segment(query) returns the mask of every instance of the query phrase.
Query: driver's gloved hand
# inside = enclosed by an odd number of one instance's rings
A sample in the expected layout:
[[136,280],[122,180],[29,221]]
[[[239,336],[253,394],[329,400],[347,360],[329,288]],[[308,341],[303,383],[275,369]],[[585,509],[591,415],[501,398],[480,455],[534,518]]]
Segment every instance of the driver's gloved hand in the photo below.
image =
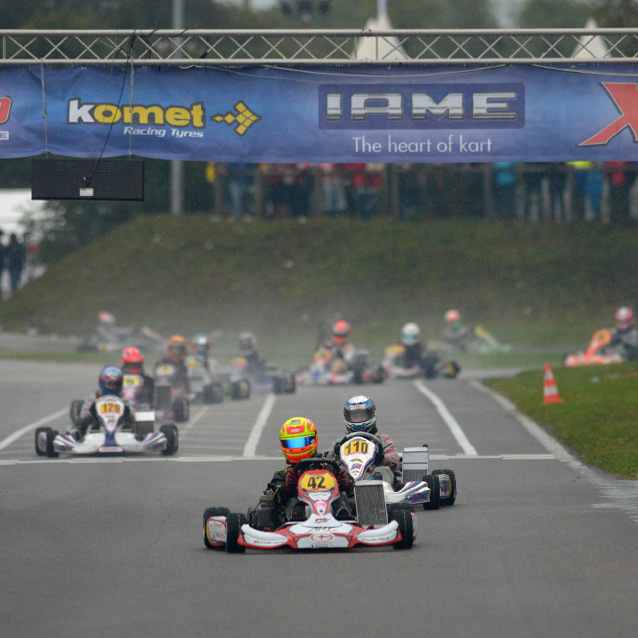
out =
[[290,468],[287,473],[284,484],[284,489],[288,492],[293,494],[297,492],[297,488],[299,479],[299,476],[297,472],[294,468]]
[[342,468],[336,475],[337,483],[341,492],[346,492],[350,489],[351,485],[351,480],[346,470]]

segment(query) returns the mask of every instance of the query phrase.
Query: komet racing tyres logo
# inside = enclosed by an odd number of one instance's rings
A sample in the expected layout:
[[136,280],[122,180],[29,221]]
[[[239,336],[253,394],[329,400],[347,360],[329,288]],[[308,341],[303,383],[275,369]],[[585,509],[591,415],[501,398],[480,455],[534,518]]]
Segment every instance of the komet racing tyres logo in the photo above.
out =
[[455,84],[411,84],[332,85],[319,85],[319,123],[321,129],[365,130],[386,129],[505,129],[523,128],[525,124],[525,86],[521,83]]
[[[79,97],[68,100],[67,123],[73,125],[107,125],[122,124],[124,134],[165,137],[168,129],[171,136],[179,138],[185,137],[202,138],[207,124],[206,110],[203,102],[195,102],[188,106],[174,105],[166,107],[157,104],[147,105],[138,104],[132,105],[120,105],[104,102],[83,102]],[[251,126],[262,119],[241,101],[234,105],[235,111],[222,114],[214,114],[209,120],[216,123],[224,123],[232,127],[236,134],[243,136]],[[170,127],[169,129],[152,127]]]
[[587,140],[579,144],[579,146],[604,145],[624,129],[629,128],[633,136],[634,142],[638,142],[638,85],[634,83],[619,83],[603,82],[602,85],[616,106],[620,113],[619,117],[596,134]]

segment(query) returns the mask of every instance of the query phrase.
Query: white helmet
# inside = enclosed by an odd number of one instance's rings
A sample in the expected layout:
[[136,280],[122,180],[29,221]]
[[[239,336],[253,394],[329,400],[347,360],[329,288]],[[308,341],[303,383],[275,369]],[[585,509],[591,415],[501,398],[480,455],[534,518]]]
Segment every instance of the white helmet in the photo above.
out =
[[404,345],[408,346],[416,344],[420,341],[420,329],[418,325],[413,322],[409,322],[404,325],[402,329],[401,340]]

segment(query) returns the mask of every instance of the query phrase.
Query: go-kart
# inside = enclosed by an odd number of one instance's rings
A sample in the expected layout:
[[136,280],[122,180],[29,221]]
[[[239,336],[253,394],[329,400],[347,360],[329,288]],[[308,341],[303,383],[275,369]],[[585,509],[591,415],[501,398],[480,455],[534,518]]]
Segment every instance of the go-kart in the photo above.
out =
[[457,334],[452,335],[450,334],[444,335],[443,342],[440,347],[443,349],[450,349],[462,352],[472,352],[484,354],[495,352],[507,352],[511,351],[511,345],[498,340],[481,325],[463,327]]
[[144,378],[139,374],[133,374],[127,373],[123,375],[122,398],[128,402],[130,406],[137,410],[148,410],[152,409],[152,397],[145,396],[143,391],[144,387]]
[[430,510],[438,509],[442,505],[453,505],[456,498],[456,479],[453,470],[435,470],[429,474],[429,450],[428,446],[405,448],[401,456],[401,470],[403,485],[400,489],[394,490],[395,479],[390,467],[378,464],[377,460],[383,457],[383,442],[373,434],[365,432],[353,432],[344,436],[338,444],[338,456],[341,464],[356,482],[377,479],[383,481],[384,493],[387,505],[404,502],[414,505],[422,505],[423,509]]
[[259,367],[251,367],[246,357],[239,355],[230,360],[230,382],[237,384],[248,382],[249,386],[254,392],[261,393],[271,392],[275,394],[294,393],[296,390],[296,383],[295,374],[281,370],[275,363],[269,363],[263,362]]
[[406,366],[405,356],[406,350],[404,344],[397,343],[386,346],[382,366],[387,378],[404,378],[411,379],[419,377],[432,378],[441,377],[453,379],[457,377],[461,369],[456,361],[442,361],[434,350],[429,350],[416,362]]
[[335,359],[332,352],[328,348],[321,347],[315,351],[312,362],[308,369],[300,372],[297,376],[297,381],[300,385],[311,386],[341,385],[371,383],[380,383],[384,381],[385,375],[383,367],[369,364],[369,351],[364,349],[356,349],[351,364],[347,364],[341,359]]
[[201,357],[193,356],[189,356],[186,360],[190,390],[188,397],[191,402],[201,400],[205,403],[218,403],[223,401],[225,395],[223,386],[214,373],[216,366],[216,362],[209,360],[209,367],[213,369],[213,374],[209,371]]
[[623,358],[618,352],[606,351],[607,348],[612,338],[612,332],[608,329],[598,329],[593,335],[587,349],[583,352],[565,355],[563,361],[563,365],[567,367],[572,367],[592,365],[602,365],[625,362]]
[[416,537],[416,518],[412,505],[401,503],[386,508],[382,481],[366,481],[355,485],[356,514],[347,519],[336,518],[331,508],[339,496],[339,490],[335,476],[340,468],[337,463],[329,459],[310,458],[301,461],[296,465],[300,473],[297,496],[305,511],[304,520],[286,520],[282,524],[271,504],[272,494],[265,493],[257,507],[246,514],[232,513],[226,508],[215,507],[206,509],[203,516],[204,545],[209,549],[224,548],[230,553],[244,552],[246,548],[267,549],[287,547],[294,550],[319,549],[349,549],[358,546],[382,546],[391,545],[397,549],[410,549]]
[[169,363],[159,363],[155,368],[154,372],[155,388],[154,404],[157,419],[163,421],[168,421],[183,422],[188,421],[190,414],[190,404],[187,389],[175,383],[176,367]]
[[112,455],[158,453],[171,456],[177,452],[179,444],[178,430],[176,425],[167,423],[161,426],[159,431],[155,431],[155,420],[153,412],[137,412],[134,427],[128,427],[122,423],[125,410],[125,402],[115,395],[105,395],[95,400],[95,410],[98,422],[89,428],[83,437],[78,434],[76,427],[68,428],[67,433],[61,434],[49,427],[38,427],[35,432],[35,451],[38,456],[58,457],[60,454],[105,456]]

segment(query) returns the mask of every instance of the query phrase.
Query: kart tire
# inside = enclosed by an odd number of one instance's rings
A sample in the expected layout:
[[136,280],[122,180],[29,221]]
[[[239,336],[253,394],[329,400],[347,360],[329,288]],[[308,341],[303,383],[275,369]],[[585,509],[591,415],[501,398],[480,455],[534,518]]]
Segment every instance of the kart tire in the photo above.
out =
[[364,371],[362,368],[358,367],[353,369],[353,382],[356,384],[363,384],[364,382]]
[[179,445],[179,434],[177,426],[173,424],[165,424],[160,427],[160,431],[164,434],[167,440],[167,444],[165,449],[161,451],[162,455],[168,456],[173,455],[178,451]]
[[207,549],[218,549],[220,548],[211,544],[208,538],[207,529],[207,523],[208,519],[212,516],[227,516],[230,514],[230,510],[225,507],[210,507],[205,510],[203,514],[203,532],[204,544]]
[[451,487],[451,495],[441,500],[441,505],[446,506],[450,506],[454,505],[456,499],[457,491],[456,481],[455,474],[453,470],[445,469],[440,470],[434,470],[431,475],[439,475],[444,474],[448,476],[450,481]]
[[224,393],[221,384],[214,383],[203,387],[203,399],[204,403],[210,404],[215,403],[219,403],[223,402],[224,397]]
[[84,400],[72,400],[70,407],[69,414],[70,419],[73,424],[77,426],[81,425],[81,419],[80,415]]
[[177,397],[173,402],[172,406],[173,416],[174,420],[179,423],[187,421],[189,417],[189,404],[187,400],[183,397]]
[[250,382],[246,379],[242,379],[238,381],[232,382],[231,387],[231,398],[234,400],[238,400],[245,399],[249,398],[251,389]]
[[286,393],[295,393],[296,389],[296,379],[294,375],[289,375],[287,381],[286,389]]
[[393,548],[398,549],[408,549],[412,548],[414,539],[414,532],[412,515],[413,509],[409,504],[404,505],[399,503],[399,506],[391,509],[389,513],[390,519],[392,521],[397,521],[402,538],[398,543],[393,544]]
[[55,458],[59,457],[59,453],[55,451],[54,447],[53,442],[58,433],[57,431],[47,427],[46,438],[46,456],[50,458]]
[[44,427],[38,427],[35,432],[35,451],[38,456],[47,456],[48,431],[52,428]]
[[246,548],[238,543],[239,536],[241,531],[241,526],[247,523],[247,517],[242,513],[231,513],[227,515],[226,522],[226,549],[228,553],[244,553]]
[[430,501],[423,504],[423,510],[438,510],[440,507],[440,483],[438,475],[434,474],[423,476],[423,481],[427,484],[430,490]]
[[273,380],[273,393],[276,394],[281,394],[284,392],[285,388],[285,380],[281,377],[276,376]]

